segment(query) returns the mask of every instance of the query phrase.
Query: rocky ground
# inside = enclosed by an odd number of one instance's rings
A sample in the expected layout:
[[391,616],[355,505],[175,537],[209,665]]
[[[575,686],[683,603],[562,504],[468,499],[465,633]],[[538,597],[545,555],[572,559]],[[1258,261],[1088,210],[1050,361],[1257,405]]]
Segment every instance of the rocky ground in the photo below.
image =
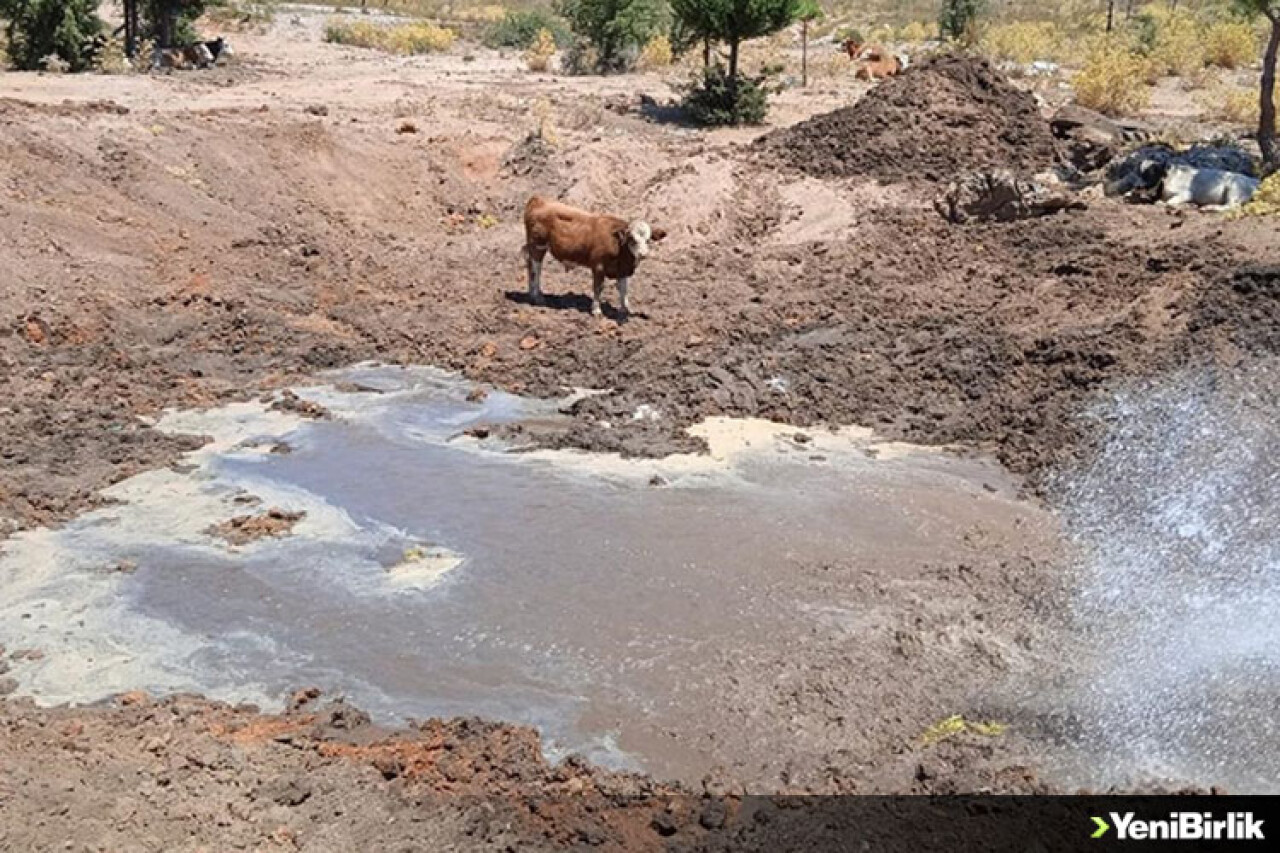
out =
[[[860,126],[904,115],[943,122],[947,136],[920,125],[914,138],[948,139],[946,166],[1051,165],[1052,141],[1023,96],[991,97],[987,70],[968,68],[918,88],[905,76],[846,111],[779,131],[690,132],[638,96],[666,102],[672,89],[656,75],[587,80],[525,74],[517,60],[459,45],[450,56],[395,59],[318,43],[318,18],[283,16],[269,35],[240,37],[237,64],[205,74],[117,78],[4,75],[0,83],[0,343],[0,534],[63,520],[95,504],[100,487],[175,459],[201,439],[160,435],[146,421],[166,406],[201,406],[245,397],[364,358],[440,365],[510,390],[550,396],[570,386],[613,389],[576,404],[572,427],[525,433],[524,440],[649,456],[696,446],[682,428],[710,414],[753,415],[802,425],[861,423],[891,437],[990,452],[1039,489],[1047,473],[1089,451],[1079,412],[1114,385],[1196,360],[1232,365],[1280,349],[1280,257],[1273,224],[1092,199],[1088,210],[1008,224],[948,225],[933,209],[943,160],[913,165],[910,140],[883,151],[865,142],[894,131]],[[203,842],[247,849],[345,849],[376,832],[395,850],[483,841],[492,847],[571,843],[658,844],[671,826],[704,826],[698,817],[662,815],[661,795],[675,791],[651,781],[543,763],[531,731],[456,720],[397,735],[352,725],[352,710],[267,717],[182,697],[156,703],[136,697],[104,709],[43,711],[15,701],[0,705],[0,847],[43,850],[69,820],[78,827],[68,849],[199,849]],[[586,274],[547,267],[548,308],[525,304],[519,211],[532,191],[648,219],[672,235],[642,267],[632,291],[640,313],[626,323],[590,317]],[[1022,763],[1018,744],[963,737],[883,778],[889,790],[1029,790],[1046,786]],[[786,93],[773,120],[783,126],[847,103],[865,90],[852,82],[812,94]],[[1021,608],[1055,587],[1051,563],[1038,561],[1022,575]],[[854,789],[869,776],[833,758],[828,787]],[[438,794],[498,792],[514,799],[462,806]],[[566,790],[591,795],[544,812],[534,801]],[[977,583],[980,597],[1005,584],[993,567]],[[851,146],[861,153],[824,166],[816,157]],[[661,417],[630,419],[642,402]],[[708,780],[720,794],[733,780]]]

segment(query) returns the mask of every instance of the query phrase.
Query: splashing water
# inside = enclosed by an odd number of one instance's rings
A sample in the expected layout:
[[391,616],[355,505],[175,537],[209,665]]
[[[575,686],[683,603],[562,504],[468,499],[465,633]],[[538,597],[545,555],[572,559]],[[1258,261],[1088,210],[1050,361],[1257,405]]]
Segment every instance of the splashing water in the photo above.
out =
[[1106,424],[1102,446],[1092,465],[1060,482],[1068,527],[1081,550],[1074,614],[1084,656],[1080,714],[1093,784],[1122,784],[1152,777],[1259,792],[1280,790],[1280,622],[1280,404],[1280,369],[1272,362],[1228,373],[1211,369],[1185,373],[1156,385],[1124,392],[1098,414]]

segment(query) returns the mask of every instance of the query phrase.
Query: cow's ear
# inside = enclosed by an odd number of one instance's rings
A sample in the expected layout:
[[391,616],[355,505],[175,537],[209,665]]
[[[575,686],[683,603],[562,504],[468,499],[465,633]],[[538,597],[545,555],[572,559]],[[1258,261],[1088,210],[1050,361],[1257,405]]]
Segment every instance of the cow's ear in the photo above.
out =
[[614,235],[617,242],[617,246],[619,250],[625,249],[628,245],[630,240],[629,230],[626,228],[622,228],[615,231]]
[[651,234],[651,241],[656,242],[661,242],[667,235],[667,230],[660,228],[654,228]]

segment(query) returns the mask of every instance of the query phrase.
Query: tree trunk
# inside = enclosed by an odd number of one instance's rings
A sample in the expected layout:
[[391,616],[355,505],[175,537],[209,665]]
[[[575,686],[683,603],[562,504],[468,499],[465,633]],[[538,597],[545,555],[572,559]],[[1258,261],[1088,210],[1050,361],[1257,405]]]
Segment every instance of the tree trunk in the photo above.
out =
[[735,104],[736,100],[738,87],[738,72],[739,50],[740,43],[738,38],[734,37],[730,42],[729,69],[729,85]]
[[703,50],[704,72],[710,69],[711,55],[711,40],[709,36],[703,36]]
[[124,18],[125,50],[127,58],[133,59],[137,53],[138,43],[138,0],[124,0],[123,7]]
[[1109,35],[1113,30],[1115,4],[1115,0],[1109,0],[1107,10],[1106,31]]
[[1260,87],[1260,118],[1257,137],[1267,173],[1280,169],[1280,146],[1276,138],[1276,117],[1275,94],[1277,55],[1280,51],[1280,12],[1267,14],[1270,24],[1270,34],[1264,58]]
[[807,87],[807,40],[808,20],[802,21],[802,87]]

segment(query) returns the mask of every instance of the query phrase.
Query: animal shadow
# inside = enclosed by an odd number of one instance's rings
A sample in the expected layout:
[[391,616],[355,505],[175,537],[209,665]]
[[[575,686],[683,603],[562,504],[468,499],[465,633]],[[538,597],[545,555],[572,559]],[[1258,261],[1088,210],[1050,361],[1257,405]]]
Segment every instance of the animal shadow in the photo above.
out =
[[[591,313],[591,298],[584,294],[544,294],[542,305],[536,307],[562,311],[576,311],[587,314]],[[629,317],[624,317],[616,307],[604,301],[601,307],[605,317],[621,323],[630,318],[645,318],[648,316],[641,312],[632,311]],[[527,291],[508,290],[504,293],[505,299],[519,304],[530,305],[534,304],[530,299]]]

